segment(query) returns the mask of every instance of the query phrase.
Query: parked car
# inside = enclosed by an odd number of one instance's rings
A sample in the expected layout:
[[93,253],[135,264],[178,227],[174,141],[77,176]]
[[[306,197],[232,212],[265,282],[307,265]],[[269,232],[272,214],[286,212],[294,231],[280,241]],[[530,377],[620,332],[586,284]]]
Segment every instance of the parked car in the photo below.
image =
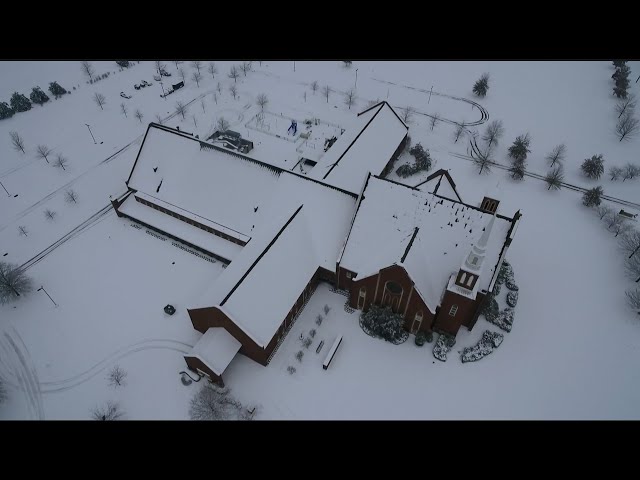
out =
[[127,95],[123,92],[120,92],[120,96],[123,98],[128,99],[133,98],[129,95]]
[[140,90],[140,88],[142,88],[140,85],[136,84],[135,83],[134,87],[136,90]]
[[165,70],[163,69],[160,70],[160,75],[163,76],[167,77],[171,76],[171,74]]
[[141,85],[148,86],[152,86],[152,83],[148,82],[145,80],[143,80],[141,84]]
[[161,76],[157,75],[154,75],[153,77],[155,81],[161,81]]

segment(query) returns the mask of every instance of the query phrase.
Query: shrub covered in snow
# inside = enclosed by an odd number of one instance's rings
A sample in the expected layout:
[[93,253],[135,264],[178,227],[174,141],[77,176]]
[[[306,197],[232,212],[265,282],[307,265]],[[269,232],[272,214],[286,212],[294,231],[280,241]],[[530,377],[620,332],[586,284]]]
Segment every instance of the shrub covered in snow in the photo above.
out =
[[316,334],[316,330],[314,329],[313,329],[309,331],[309,336],[312,338],[314,338]]
[[499,313],[499,306],[494,296],[494,295],[489,294],[487,299],[484,302],[480,310],[480,314],[485,316],[486,319],[490,321],[495,320],[495,319]]
[[14,115],[15,111],[5,102],[0,102],[0,120],[12,117]]
[[433,339],[433,335],[432,331],[428,331],[425,336],[427,343],[432,343]]
[[426,335],[424,331],[420,331],[416,334],[415,339],[415,344],[418,346],[423,346],[426,340]]
[[292,375],[293,374],[296,372],[296,368],[292,366],[288,366],[287,369],[288,373]]
[[600,155],[595,155],[588,159],[584,160],[581,166],[582,171],[588,178],[595,179],[599,179],[604,172],[604,168],[603,164],[604,162],[603,157],[600,153]]
[[49,97],[39,88],[41,87],[34,87],[31,92],[30,97],[31,101],[36,104],[41,105],[49,101]]
[[309,337],[305,337],[303,341],[302,342],[303,346],[308,349],[312,343],[312,339]]
[[30,100],[24,95],[17,92],[14,92],[10,100],[11,107],[14,111],[19,112],[29,111],[32,107]]
[[461,357],[462,363],[477,361],[488,355],[501,344],[504,337],[503,334],[487,330],[484,331],[480,340],[475,346],[464,348]]
[[296,353],[295,358],[300,362],[302,362],[302,359],[304,355],[304,352],[301,350]]
[[508,289],[514,291],[518,291],[519,289],[519,287],[517,286],[513,277],[511,277],[506,280],[505,284]]
[[494,288],[492,291],[492,295],[495,297],[499,295],[501,290],[501,286],[500,284],[496,282],[495,286],[494,284]]
[[506,308],[502,310],[494,320],[489,320],[490,322],[506,332],[510,332],[512,328],[514,316],[514,310],[511,308]]
[[505,282],[505,280],[511,276],[513,276],[513,271],[512,267],[508,261],[504,260],[499,272],[495,283],[500,285]]
[[489,73],[484,73],[475,83],[473,87],[473,93],[482,98],[486,96],[489,87],[488,85],[489,77]]
[[409,150],[409,153],[415,157],[415,163],[412,165],[408,164],[402,165],[395,171],[400,177],[405,178],[418,172],[423,171],[427,171],[431,168],[432,162],[428,149],[425,150],[419,142]]
[[455,344],[455,337],[445,334],[441,334],[435,344],[433,350],[433,354],[435,358],[441,361],[446,361],[448,353]]
[[510,307],[514,307],[517,305],[518,297],[518,293],[517,291],[513,291],[508,293],[506,298],[506,302]]
[[49,90],[53,96],[57,99],[63,95],[67,93],[68,93],[67,90],[62,87],[56,82],[54,81],[49,84]]
[[319,326],[321,325],[323,320],[323,316],[320,314],[316,317],[316,321],[315,322],[317,326]]
[[603,193],[603,190],[601,186],[599,186],[588,190],[584,193],[583,198],[583,204],[588,207],[592,207],[600,205],[601,201],[601,197]]
[[368,311],[361,314],[359,323],[362,329],[369,335],[377,338],[381,338],[394,344],[398,344],[402,343],[408,339],[409,333],[403,327],[404,323],[404,319],[402,315],[398,313],[393,313],[390,307],[383,307],[376,305],[371,305]]

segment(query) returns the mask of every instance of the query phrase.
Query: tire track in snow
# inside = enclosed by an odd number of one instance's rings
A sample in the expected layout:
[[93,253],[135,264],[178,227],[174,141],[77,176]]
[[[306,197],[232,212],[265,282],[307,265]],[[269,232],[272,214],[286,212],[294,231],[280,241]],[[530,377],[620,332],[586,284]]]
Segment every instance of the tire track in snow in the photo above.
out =
[[[193,346],[188,343],[170,339],[148,339],[121,348],[86,370],[80,373],[66,379],[56,381],[40,382],[38,388],[38,393],[57,393],[69,390],[88,381],[108,368],[117,361],[130,355],[139,352],[157,349],[174,351],[185,354],[189,352]],[[21,388],[26,391],[19,377],[14,375],[20,385],[10,382],[6,383],[11,386]]]

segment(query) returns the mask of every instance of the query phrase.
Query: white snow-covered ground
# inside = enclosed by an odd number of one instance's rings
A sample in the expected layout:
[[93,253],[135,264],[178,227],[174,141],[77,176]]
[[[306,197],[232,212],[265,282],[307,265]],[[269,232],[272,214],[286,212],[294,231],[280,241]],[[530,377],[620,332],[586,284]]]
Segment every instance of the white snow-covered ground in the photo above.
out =
[[[640,140],[619,143],[613,132],[615,121],[610,62],[357,62],[348,70],[338,62],[296,62],[295,73],[291,62],[254,62],[254,71],[237,79],[238,99],[228,92],[234,81],[226,76],[232,62],[216,62],[219,71],[213,80],[204,67],[199,88],[190,78],[193,68],[185,61],[186,87],[162,100],[151,62],[143,62],[121,72],[113,62],[93,62],[98,73],[113,72],[107,79],[87,85],[77,62],[0,62],[0,101],[7,101],[14,90],[28,95],[32,86],[40,85],[45,92],[53,79],[73,93],[0,122],[0,180],[11,196],[0,189],[0,259],[21,265],[107,206],[110,197],[122,194],[147,123],[173,114],[176,101],[191,102],[185,119],[175,115],[165,123],[205,137],[214,131],[217,118],[224,116],[235,130],[254,141],[253,157],[281,166],[295,165],[294,144],[243,126],[259,111],[254,100],[260,92],[269,95],[268,111],[299,119],[316,118],[347,127],[370,100],[386,100],[395,108],[411,105],[416,111],[409,124],[412,143],[422,142],[436,161],[435,168],[448,168],[465,203],[478,204],[485,194],[501,200],[499,212],[510,216],[519,208],[524,215],[509,255],[520,291],[513,328],[493,354],[476,363],[461,365],[457,351],[476,343],[485,328],[498,330],[482,318],[471,333],[462,330],[446,364],[434,360],[429,343],[420,349],[411,340],[397,347],[363,334],[356,316],[341,309],[345,299],[321,284],[267,368],[238,355],[224,373],[226,383],[245,404],[260,404],[257,419],[389,418],[590,418],[636,419],[640,417],[640,375],[635,367],[640,359],[640,325],[635,314],[626,307],[624,292],[634,284],[626,279],[616,241],[574,191],[548,192],[543,182],[529,178],[517,184],[501,169],[480,177],[471,163],[453,154],[467,154],[467,139],[453,143],[454,126],[440,121],[431,132],[428,114],[456,121],[478,121],[480,110],[452,97],[463,97],[483,105],[492,120],[503,119],[505,130],[494,159],[507,165],[507,149],[518,134],[530,132],[532,139],[528,170],[545,175],[545,155],[557,144],[566,143],[565,182],[584,187],[602,185],[607,195],[639,203],[640,182],[584,179],[578,169],[584,158],[603,153],[606,167],[640,161]],[[91,222],[27,271],[38,288],[41,284],[59,305],[56,309],[43,292],[34,292],[16,303],[0,306],[2,373],[9,383],[9,400],[0,407],[0,418],[88,419],[90,409],[107,400],[120,400],[129,418],[187,418],[188,401],[198,385],[182,386],[178,374],[185,366],[182,353],[199,338],[184,312],[221,273],[221,265],[210,263],[136,229],[110,211]],[[37,144],[46,144],[70,160],[65,172],[34,156]],[[106,373],[116,362],[128,372],[127,385],[117,390],[107,385]],[[319,333],[300,364],[293,356],[301,348],[299,335],[315,327]],[[491,74],[489,94],[480,100],[470,92],[474,81],[485,71]],[[328,371],[321,369],[324,357],[338,333],[345,337]],[[26,139],[27,155],[13,151],[8,132],[17,131]],[[640,96],[640,62],[631,62],[631,91]],[[341,93],[356,86],[358,99],[349,111]],[[326,302],[333,309],[320,328],[313,321]],[[332,88],[328,103],[321,90],[313,93],[309,85],[315,80]],[[96,91],[108,98],[103,111],[90,99]],[[78,204],[68,204],[63,196],[71,187],[79,196]],[[179,82],[176,66],[168,61],[169,83]],[[166,302],[175,305],[179,312],[171,318],[161,311]],[[144,79],[155,85],[136,91],[132,85]],[[44,209],[58,212],[53,222],[44,218]],[[405,182],[415,185],[427,176],[416,175]],[[141,123],[132,115],[137,108],[145,115]],[[319,355],[314,351],[321,338],[326,343]],[[119,97],[120,90],[134,96],[129,101]],[[18,226],[26,226],[29,236],[20,236]],[[120,111],[120,102],[128,106],[127,118]],[[94,144],[85,124],[89,124],[98,144]],[[469,129],[483,133],[487,123]],[[292,376],[285,369],[291,364],[298,369]]]

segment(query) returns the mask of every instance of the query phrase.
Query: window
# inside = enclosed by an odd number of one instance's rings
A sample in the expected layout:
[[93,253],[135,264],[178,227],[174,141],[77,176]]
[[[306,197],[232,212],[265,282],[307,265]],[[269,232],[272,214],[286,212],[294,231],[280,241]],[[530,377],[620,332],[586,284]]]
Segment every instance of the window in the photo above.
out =
[[422,309],[415,314],[415,316],[414,320],[420,322],[421,322],[423,317],[423,314]]
[[366,287],[361,287],[359,291],[359,296],[361,297],[365,297],[366,295]]
[[449,313],[450,316],[455,316],[457,312],[458,308],[458,306],[456,305],[452,305],[450,310]]
[[469,288],[472,285],[474,278],[473,274],[472,276],[471,274],[468,278],[467,285]]
[[346,277],[347,279],[351,279],[352,277],[352,273],[348,271],[346,273]]
[[462,286],[464,284],[466,276],[466,273],[464,272],[463,271],[460,277],[459,282]]
[[473,264],[471,265],[476,265],[478,260],[478,259],[479,258],[474,256],[471,263]]
[[357,303],[357,308],[362,310],[364,306],[366,298],[366,287],[361,287],[359,290],[359,295]]

